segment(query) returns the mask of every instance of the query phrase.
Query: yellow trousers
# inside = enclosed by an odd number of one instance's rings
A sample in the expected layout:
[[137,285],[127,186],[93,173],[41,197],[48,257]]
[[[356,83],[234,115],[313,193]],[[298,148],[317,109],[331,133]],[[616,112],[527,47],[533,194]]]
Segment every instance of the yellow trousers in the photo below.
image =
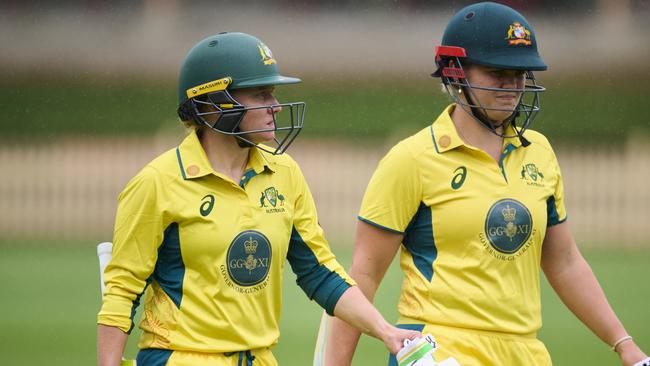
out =
[[[534,336],[524,336],[458,328],[430,324],[424,325],[407,324],[409,325],[397,325],[401,328],[421,330],[423,334],[431,333],[438,344],[438,349],[434,354],[436,361],[440,362],[450,357],[454,357],[461,366],[552,366],[551,358],[544,344]],[[389,366],[397,365],[395,357],[391,356],[389,362]]]
[[279,366],[269,347],[247,351],[227,353],[205,353],[186,351],[177,351],[153,349],[148,349],[142,350],[138,353],[137,362],[137,366]]

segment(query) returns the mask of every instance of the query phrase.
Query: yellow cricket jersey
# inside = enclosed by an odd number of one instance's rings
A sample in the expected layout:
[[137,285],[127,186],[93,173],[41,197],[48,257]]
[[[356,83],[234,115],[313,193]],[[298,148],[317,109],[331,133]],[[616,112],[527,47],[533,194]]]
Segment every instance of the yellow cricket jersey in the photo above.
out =
[[[545,137],[529,129],[524,135],[532,144],[523,148],[518,138],[504,138],[501,160],[497,163],[485,152],[463,143],[450,116],[455,106],[451,104],[432,125],[399,143],[382,159],[369,184],[362,203],[359,219],[381,228],[404,235],[400,263],[405,275],[398,307],[401,323],[426,323],[481,330],[531,335],[541,327],[540,285],[539,280],[542,245],[547,227],[566,220],[561,173],[554,152]],[[507,134],[514,135],[511,127]]]
[[248,165],[240,182],[235,182],[213,170],[196,134],[191,132],[178,148],[168,151],[151,162],[130,181],[119,197],[114,236],[113,256],[105,272],[106,290],[97,323],[129,330],[133,327],[133,315],[143,293],[144,310],[140,328],[144,331],[138,347],[218,353],[240,351],[268,347],[276,343],[279,336],[282,276],[286,258],[297,276],[297,282],[311,299],[316,301],[331,314],[338,299],[354,282],[348,277],[331,252],[318,222],[315,206],[309,189],[297,164],[288,155],[274,156],[254,148],[250,149]]

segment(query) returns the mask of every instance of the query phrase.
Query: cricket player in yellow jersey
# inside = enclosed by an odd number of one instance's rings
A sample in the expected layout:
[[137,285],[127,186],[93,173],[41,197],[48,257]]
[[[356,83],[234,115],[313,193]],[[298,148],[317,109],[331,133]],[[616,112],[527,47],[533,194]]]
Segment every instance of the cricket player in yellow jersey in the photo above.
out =
[[[438,343],[437,360],[453,357],[463,366],[549,366],[551,360],[546,348],[535,336],[541,326],[540,285],[540,267],[566,305],[598,336],[619,353],[623,365],[630,366],[647,358],[627,333],[610,307],[592,271],[578,251],[567,224],[561,171],[552,148],[544,136],[527,128],[539,110],[539,93],[545,90],[536,83],[533,72],[547,69],[537,50],[537,42],[532,27],[522,15],[507,6],[486,2],[471,5],[459,11],[449,22],[436,55],[437,69],[433,76],[441,78],[444,87],[454,101],[431,125],[397,144],[380,162],[369,184],[361,206],[351,275],[368,298],[372,298],[397,250],[401,248],[400,263],[404,277],[398,308],[400,327],[431,333]],[[325,365],[338,366],[350,364],[359,333],[333,318],[330,322]],[[397,365],[392,355],[388,365]]]
[[138,366],[185,365],[235,366],[248,365],[269,366],[278,365],[269,349],[278,341],[283,267],[287,258],[304,292],[330,314],[340,317],[362,331],[381,339],[392,353],[398,351],[404,339],[416,337],[421,333],[390,326],[367,300],[335,259],[319,225],[311,193],[297,164],[284,152],[302,128],[305,106],[303,102],[279,104],[273,95],[274,85],[298,83],[299,79],[280,75],[273,54],[258,38],[242,33],[223,33],[203,39],[189,52],[180,71],[178,116],[191,127],[191,132],[179,146],[163,154],[144,167],[129,183],[120,195],[115,227],[112,259],[105,271],[106,290],[98,317],[98,354],[100,366],[119,365],[128,332],[133,328],[133,313],[141,301],[144,305],[137,361]]

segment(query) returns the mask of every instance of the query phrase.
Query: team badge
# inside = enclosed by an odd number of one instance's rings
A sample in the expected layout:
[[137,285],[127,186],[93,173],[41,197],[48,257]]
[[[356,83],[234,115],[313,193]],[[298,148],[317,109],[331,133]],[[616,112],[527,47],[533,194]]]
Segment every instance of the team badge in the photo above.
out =
[[267,208],[266,211],[268,213],[279,212],[283,212],[286,210],[281,206],[284,206],[285,197],[274,187],[268,187],[261,193],[260,198],[260,208]]
[[272,252],[269,240],[260,232],[253,230],[248,230],[237,235],[230,245],[227,255],[227,269],[229,276],[233,282],[240,286],[253,286],[260,283],[265,280],[269,272],[272,254]]
[[510,25],[508,30],[506,39],[508,40],[508,44],[513,45],[522,45],[529,46],[532,44],[531,37],[531,33],[525,26],[518,22],[514,22],[514,23]]
[[521,175],[521,179],[525,181],[527,185],[531,185],[543,187],[544,178],[544,174],[540,171],[534,163],[530,163],[522,166],[520,174]]
[[512,254],[518,251],[526,242],[530,238],[532,231],[532,217],[528,209],[521,203],[513,199],[503,199],[492,205],[487,214],[485,225],[485,233],[489,242],[494,249],[499,252],[508,254]]
[[262,57],[262,62],[266,65],[276,64],[276,61],[273,56],[271,51],[265,44],[261,43],[258,46],[259,51]]

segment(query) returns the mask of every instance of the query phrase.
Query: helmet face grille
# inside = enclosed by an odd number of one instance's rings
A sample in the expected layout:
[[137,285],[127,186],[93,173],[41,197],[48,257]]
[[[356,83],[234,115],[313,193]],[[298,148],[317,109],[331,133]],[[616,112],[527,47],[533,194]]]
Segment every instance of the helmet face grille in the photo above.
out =
[[[525,82],[522,88],[505,88],[477,86],[473,84],[465,77],[466,73],[460,57],[454,57],[454,64],[459,66],[444,66],[444,62],[449,62],[449,58],[442,58],[439,64],[440,76],[446,91],[456,103],[483,126],[487,128],[492,132],[502,137],[520,137],[531,124],[540,110],[540,93],[544,92],[545,88],[537,84],[533,71],[527,71],[525,75]],[[483,105],[476,96],[475,90],[479,90],[497,93],[516,93],[520,96],[517,105],[512,109],[499,108]],[[511,112],[510,116],[502,121],[491,121],[487,117],[489,111]],[[498,132],[499,128],[508,124],[512,125],[516,135],[508,135],[504,132]]]
[[[272,154],[276,155],[284,153],[293,142],[304,126],[304,117],[307,105],[303,102],[284,103],[251,107],[245,106],[236,101],[226,90],[208,94],[206,98],[194,98],[194,119],[199,125],[204,126],[215,132],[236,137],[241,147],[255,147]],[[240,126],[247,112],[266,109],[273,118],[273,127],[245,131],[241,131]],[[273,139],[260,144],[254,141],[253,135],[273,132]]]
[[[544,92],[545,88],[537,84],[533,71],[542,71],[547,69],[537,50],[537,44],[534,31],[526,19],[519,13],[510,7],[492,2],[482,2],[464,7],[454,15],[445,29],[441,45],[436,48],[436,70],[431,76],[440,77],[447,92],[455,102],[477,121],[492,132],[503,137],[519,137],[523,144],[525,140],[522,135],[533,121],[540,109],[539,93]],[[472,64],[502,70],[516,70],[525,72],[525,82],[520,89],[475,86],[466,77],[467,70],[463,65]],[[514,108],[506,109],[483,105],[476,95],[478,90],[496,93],[516,93],[518,100]],[[490,111],[509,112],[509,116],[501,121],[492,121],[488,117]],[[506,129],[499,130],[509,124],[516,135],[506,135]]]

